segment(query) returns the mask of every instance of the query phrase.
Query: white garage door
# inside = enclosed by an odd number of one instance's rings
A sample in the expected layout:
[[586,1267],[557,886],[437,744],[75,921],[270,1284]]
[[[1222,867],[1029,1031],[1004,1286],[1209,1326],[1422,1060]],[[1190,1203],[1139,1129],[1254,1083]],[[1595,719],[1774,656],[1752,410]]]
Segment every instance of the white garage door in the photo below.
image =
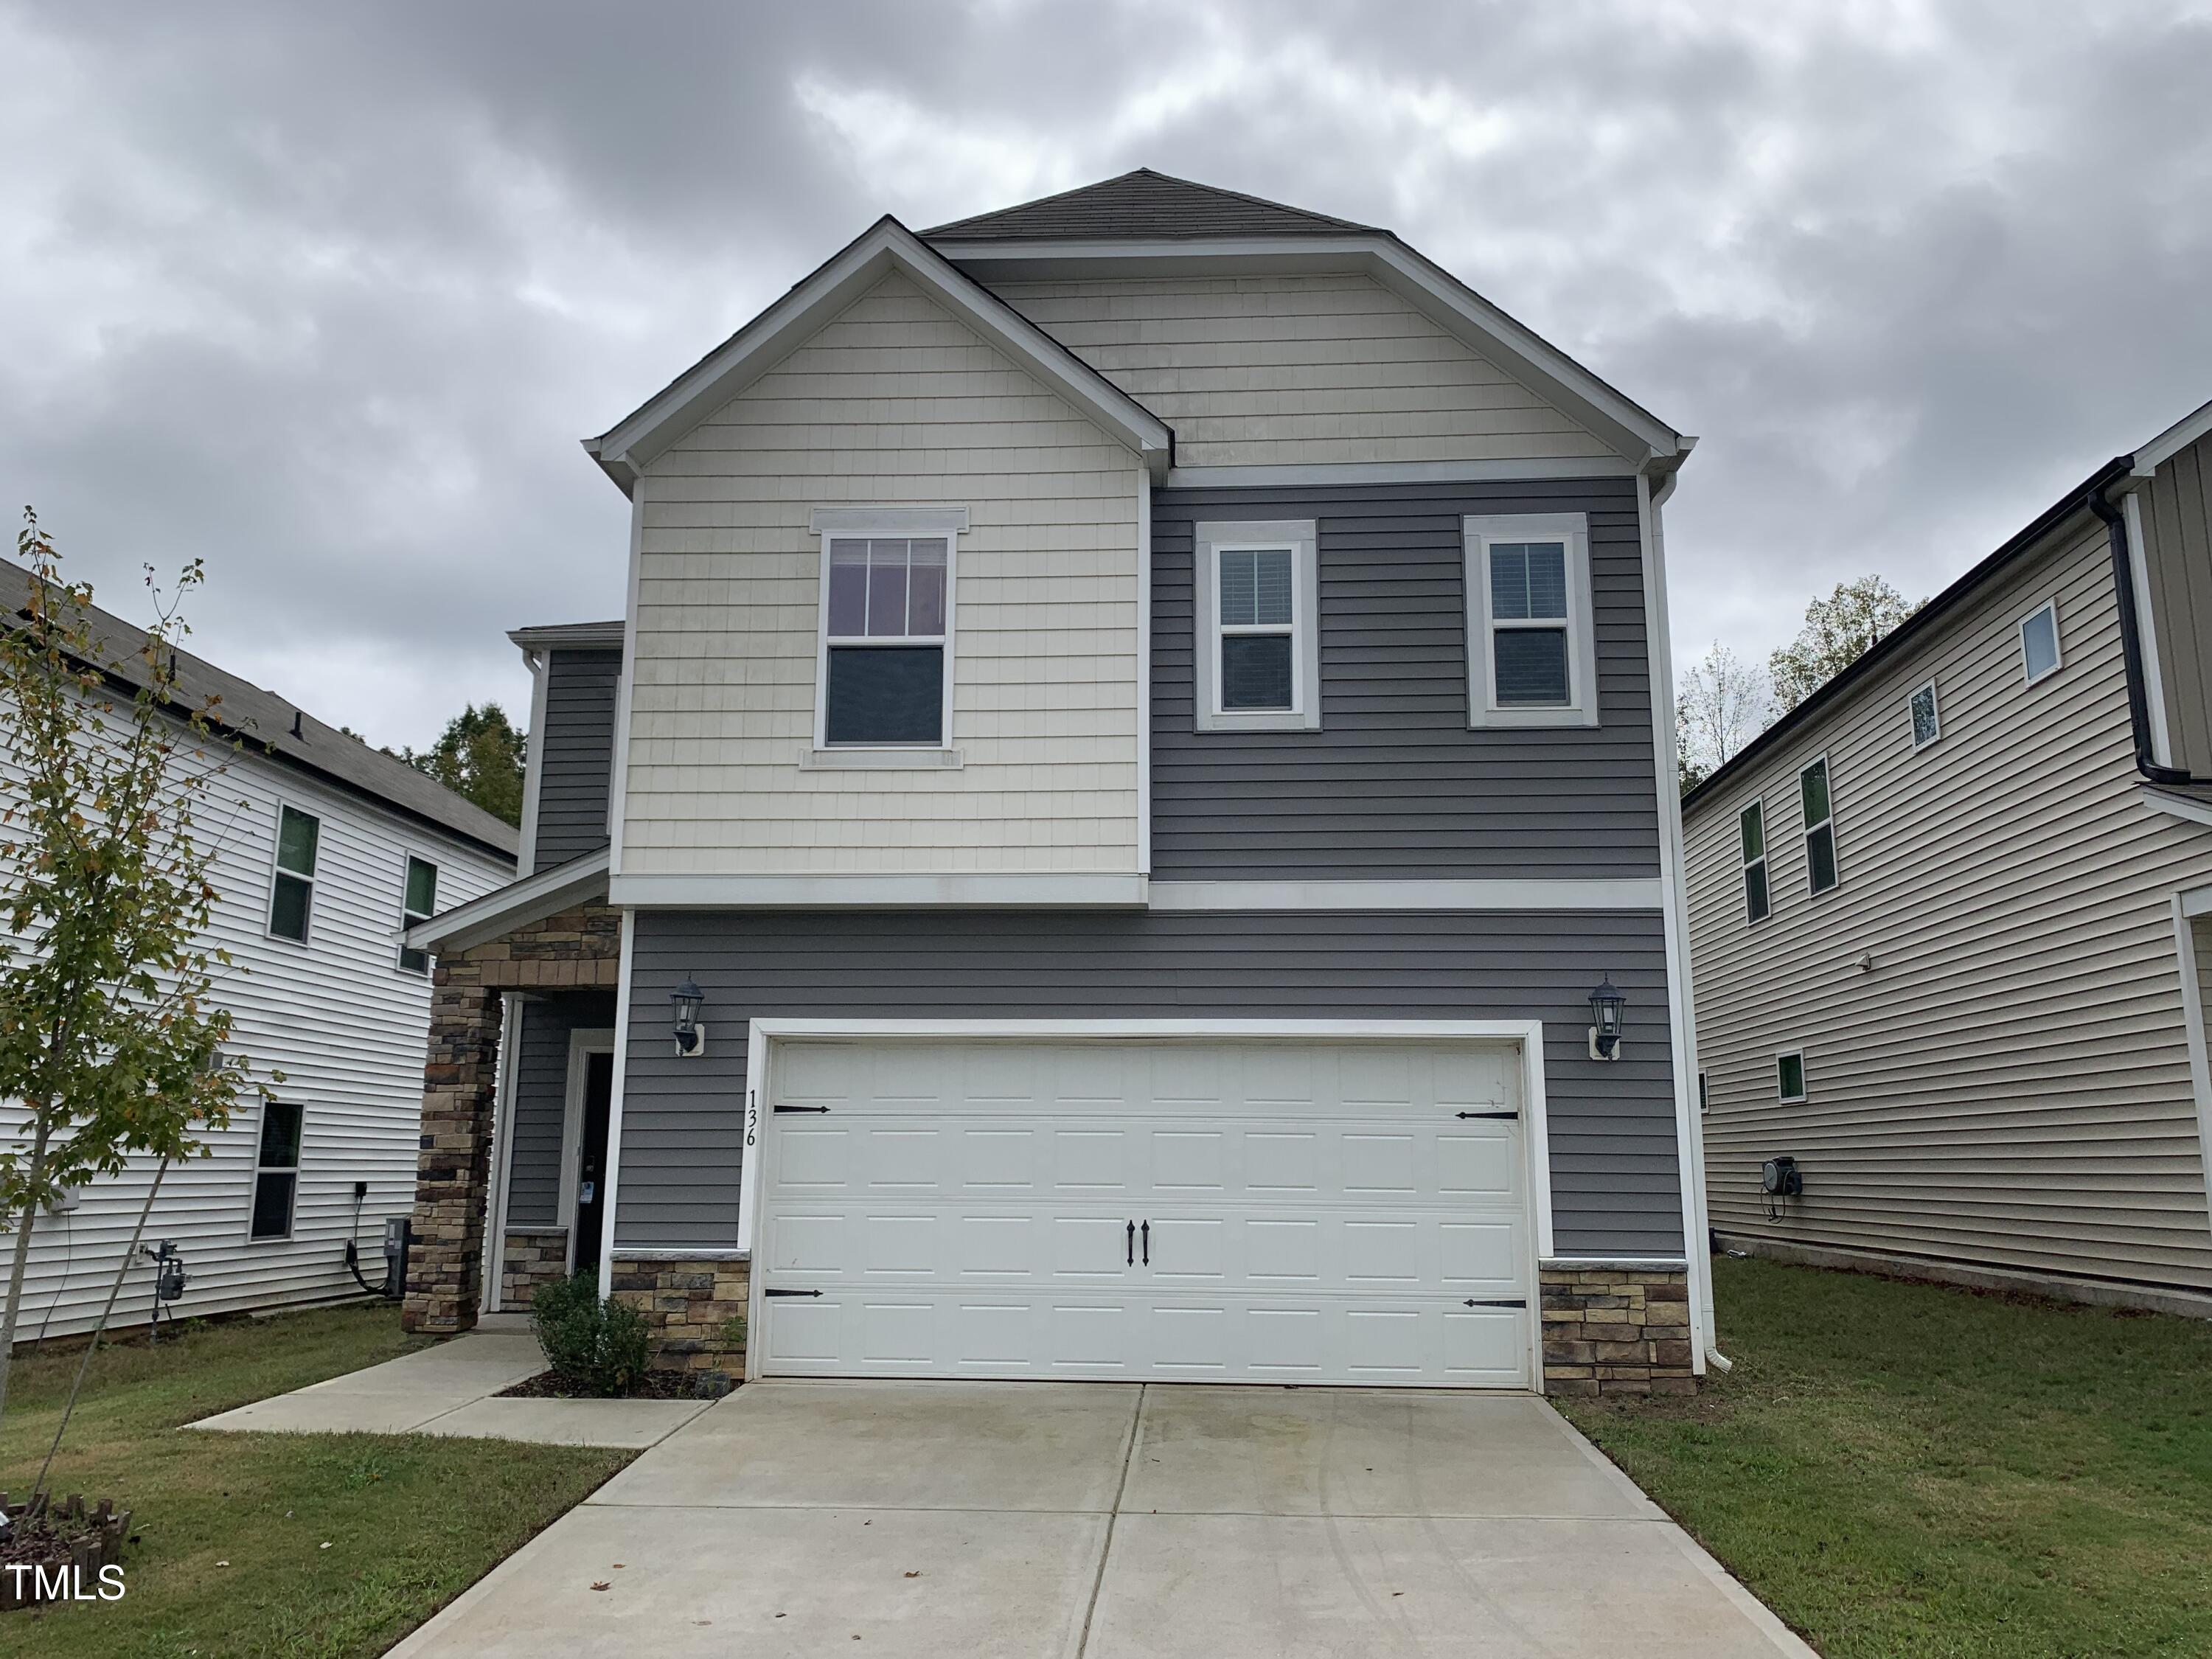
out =
[[763,1374],[1247,1381],[1529,1387],[1531,1255],[1524,1187],[1518,1054],[1510,1045],[1458,1042],[1137,1040],[969,1042],[778,1040],[762,1146],[757,1356]]

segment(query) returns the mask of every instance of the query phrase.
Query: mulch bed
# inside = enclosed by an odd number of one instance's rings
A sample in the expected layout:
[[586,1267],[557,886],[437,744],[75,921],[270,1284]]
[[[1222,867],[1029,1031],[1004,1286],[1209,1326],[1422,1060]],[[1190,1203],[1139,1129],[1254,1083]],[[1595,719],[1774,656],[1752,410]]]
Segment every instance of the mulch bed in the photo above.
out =
[[116,1512],[111,1502],[104,1500],[88,1512],[82,1495],[73,1495],[57,1508],[42,1495],[21,1504],[10,1502],[7,1494],[0,1492],[0,1510],[9,1523],[0,1534],[0,1611],[32,1605],[50,1599],[40,1593],[35,1575],[4,1571],[10,1565],[74,1568],[68,1589],[90,1591],[97,1587],[100,1568],[118,1562],[130,1532],[131,1511]]
[[[702,1373],[674,1369],[654,1369],[645,1371],[635,1386],[623,1398],[656,1400],[689,1400],[696,1398]],[[500,1391],[496,1397],[592,1399],[607,1397],[561,1372],[547,1370]]]

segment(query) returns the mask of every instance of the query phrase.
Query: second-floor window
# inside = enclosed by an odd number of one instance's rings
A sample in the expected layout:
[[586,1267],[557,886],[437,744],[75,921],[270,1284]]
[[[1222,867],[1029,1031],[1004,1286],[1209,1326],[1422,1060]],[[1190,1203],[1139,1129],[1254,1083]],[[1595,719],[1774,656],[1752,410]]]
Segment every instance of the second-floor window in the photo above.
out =
[[1198,731],[1306,730],[1320,726],[1316,529],[1313,520],[1200,524],[1195,529],[1194,704]]
[[1838,878],[1827,762],[1823,757],[1801,770],[1800,784],[1809,890],[1816,896],[1836,887]]
[[825,677],[817,739],[824,747],[937,747],[947,742],[951,603],[951,537],[829,537],[823,664]]
[[2025,682],[2032,685],[2056,672],[2063,664],[2055,599],[2048,601],[2023,618],[2019,624]]
[[1582,514],[1467,518],[1465,526],[1470,726],[1595,726],[1597,719],[1587,520]]
[[[436,907],[437,866],[427,860],[410,855],[406,860],[401,927],[404,931],[433,917]],[[398,965],[403,970],[422,974],[428,970],[428,953],[409,948],[403,940],[398,953]]]
[[1762,801],[1754,800],[1740,814],[1740,832],[1747,921],[1755,923],[1765,919],[1770,912]]
[[1910,713],[1912,744],[1916,750],[1937,741],[1942,734],[1936,683],[1932,679],[1913,693],[1910,700]]
[[308,937],[319,848],[319,819],[289,805],[279,806],[276,853],[267,930],[274,937],[305,943]]

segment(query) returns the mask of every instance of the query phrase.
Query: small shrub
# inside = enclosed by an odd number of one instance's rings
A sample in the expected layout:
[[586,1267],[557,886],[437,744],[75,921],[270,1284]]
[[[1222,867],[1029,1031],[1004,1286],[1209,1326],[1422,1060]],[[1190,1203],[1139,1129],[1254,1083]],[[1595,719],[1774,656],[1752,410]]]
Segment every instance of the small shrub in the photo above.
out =
[[641,1311],[628,1304],[599,1296],[596,1274],[583,1273],[537,1287],[531,1304],[532,1325],[550,1368],[572,1387],[607,1398],[630,1393],[649,1367],[653,1346],[652,1328]]

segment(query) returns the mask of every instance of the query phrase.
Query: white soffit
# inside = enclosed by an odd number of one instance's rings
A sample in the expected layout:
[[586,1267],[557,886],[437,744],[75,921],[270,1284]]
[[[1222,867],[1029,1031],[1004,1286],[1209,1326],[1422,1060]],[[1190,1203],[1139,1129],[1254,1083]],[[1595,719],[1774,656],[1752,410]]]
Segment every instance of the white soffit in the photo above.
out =
[[947,245],[947,255],[981,280],[1048,280],[1058,277],[1221,274],[1226,270],[1274,274],[1356,270],[1370,276],[1634,461],[1679,464],[1696,441],[1678,433],[1411,247],[1389,236],[1270,237],[1176,240],[953,242]]
[[1139,453],[1152,472],[1164,475],[1173,440],[1167,425],[887,215],[639,409],[599,437],[583,440],[585,448],[627,493],[640,470],[803,343],[817,329],[895,269],[902,271],[978,335],[1018,362],[1106,432]]

